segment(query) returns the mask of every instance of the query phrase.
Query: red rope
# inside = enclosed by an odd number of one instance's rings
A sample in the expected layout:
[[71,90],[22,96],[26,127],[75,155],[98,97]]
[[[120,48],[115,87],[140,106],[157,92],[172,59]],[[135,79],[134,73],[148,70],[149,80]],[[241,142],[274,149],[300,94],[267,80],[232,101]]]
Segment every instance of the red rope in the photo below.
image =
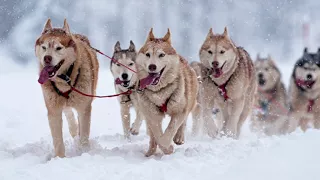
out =
[[123,95],[130,95],[132,92],[132,90],[128,90],[128,91],[112,95],[108,95],[100,96],[87,94],[82,92],[75,88],[71,86],[71,89],[76,92],[84,96],[96,98],[108,98],[115,97]]
[[95,48],[91,47],[91,48],[100,54],[108,58],[112,61],[121,65],[133,72],[136,73],[138,73],[136,71],[125,65],[121,63],[116,60],[105,54],[99,50]]

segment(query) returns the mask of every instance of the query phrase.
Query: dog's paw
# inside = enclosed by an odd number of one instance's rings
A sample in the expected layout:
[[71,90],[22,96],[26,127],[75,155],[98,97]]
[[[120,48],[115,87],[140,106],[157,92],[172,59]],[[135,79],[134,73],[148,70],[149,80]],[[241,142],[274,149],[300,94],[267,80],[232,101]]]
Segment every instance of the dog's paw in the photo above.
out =
[[163,147],[164,146],[159,146],[161,150],[162,150],[165,155],[168,155],[173,153],[174,152],[174,148],[173,145],[171,145],[167,148]]
[[183,133],[179,133],[179,132],[174,136],[173,140],[175,144],[180,145],[184,144],[185,140],[184,134]]
[[130,127],[130,133],[133,135],[138,135],[139,133],[139,129],[136,127],[135,126],[133,122],[131,129]]

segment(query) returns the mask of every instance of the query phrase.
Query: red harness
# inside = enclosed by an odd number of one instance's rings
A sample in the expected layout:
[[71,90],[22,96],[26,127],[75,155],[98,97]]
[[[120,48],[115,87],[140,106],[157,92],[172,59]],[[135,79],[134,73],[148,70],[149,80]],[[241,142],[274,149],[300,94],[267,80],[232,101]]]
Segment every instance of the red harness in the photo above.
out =
[[[311,88],[314,84],[316,82],[308,81],[304,81],[300,79],[296,79],[295,82],[298,87],[302,90],[305,91],[305,89],[301,86],[306,86],[307,88]],[[312,112],[315,101],[314,99],[309,99],[308,102],[307,111],[308,113]]]
[[212,82],[218,87],[219,93],[224,99],[225,103],[229,98],[228,94],[226,88],[226,87],[231,79],[232,78],[232,74],[229,78],[224,84],[220,85],[216,84],[214,81]]

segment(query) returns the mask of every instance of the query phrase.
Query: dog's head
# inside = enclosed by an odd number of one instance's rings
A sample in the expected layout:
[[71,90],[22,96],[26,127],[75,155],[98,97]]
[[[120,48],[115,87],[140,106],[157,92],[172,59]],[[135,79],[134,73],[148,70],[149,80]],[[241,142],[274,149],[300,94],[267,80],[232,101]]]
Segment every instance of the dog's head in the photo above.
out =
[[35,46],[35,53],[39,61],[41,70],[39,79],[39,83],[43,84],[49,79],[53,79],[58,75],[64,73],[76,59],[76,45],[69,28],[69,26],[66,20],[64,20],[64,24],[63,28],[52,28],[51,21],[49,18],[46,23],[41,36],[37,40]]
[[254,64],[255,65],[256,73],[258,84],[258,89],[264,91],[271,90],[276,87],[276,85],[280,82],[281,74],[279,70],[269,54],[267,58],[261,58],[258,53],[257,58]]
[[137,78],[135,74],[135,73],[123,66],[124,65],[135,71],[136,71],[136,65],[135,67],[137,53],[136,52],[134,43],[130,40],[130,45],[128,49],[121,49],[120,43],[119,41],[115,44],[114,48],[113,59],[117,61],[118,62],[111,61],[110,67],[116,84],[120,85],[126,88],[130,87],[136,83]]
[[221,77],[224,73],[229,72],[232,68],[236,61],[237,56],[237,52],[236,47],[232,41],[229,37],[227,28],[224,29],[224,33],[222,34],[214,34],[211,28],[201,48],[199,53],[200,57],[200,61],[202,62],[204,66],[211,70],[212,70],[212,74],[213,78],[217,78]]
[[315,89],[319,89],[320,87],[320,48],[317,53],[309,53],[306,47],[304,50],[303,56],[296,62],[292,77],[293,76],[294,79],[296,84],[300,89],[304,90]]
[[145,86],[142,84],[149,85],[151,89],[157,88],[167,83],[175,77],[178,73],[179,64],[180,60],[179,56],[174,49],[171,44],[171,36],[169,28],[166,34],[163,38],[156,38],[153,33],[153,29],[151,29],[145,43],[140,50],[137,57],[137,65],[139,77],[140,79],[144,78],[145,79],[140,81],[140,85]]

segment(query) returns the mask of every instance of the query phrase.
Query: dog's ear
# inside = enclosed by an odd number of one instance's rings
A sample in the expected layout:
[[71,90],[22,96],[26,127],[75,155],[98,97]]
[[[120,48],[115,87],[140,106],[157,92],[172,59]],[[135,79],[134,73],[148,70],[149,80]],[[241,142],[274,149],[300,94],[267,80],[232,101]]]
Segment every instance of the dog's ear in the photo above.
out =
[[317,53],[320,55],[320,48],[319,46]]
[[120,43],[121,42],[117,41],[114,47],[114,51],[116,52],[120,52],[121,50]]
[[308,50],[306,46],[304,49],[304,54],[308,53]]
[[146,43],[155,39],[153,32],[153,28],[151,28],[148,35],[146,42]]
[[208,33],[206,39],[209,39],[213,37],[214,35],[212,28],[210,28]]
[[69,26],[66,19],[64,19],[64,23],[63,28],[66,33],[67,34],[71,34]]
[[129,51],[134,52],[135,52],[135,45],[131,39],[130,42]]
[[225,37],[229,37],[228,32],[228,30],[226,26],[224,29],[223,36]]
[[170,45],[171,43],[171,35],[169,27],[166,34],[163,38],[163,40],[169,43]]
[[45,34],[47,31],[52,29],[51,19],[49,18],[46,23],[43,30],[42,34]]

